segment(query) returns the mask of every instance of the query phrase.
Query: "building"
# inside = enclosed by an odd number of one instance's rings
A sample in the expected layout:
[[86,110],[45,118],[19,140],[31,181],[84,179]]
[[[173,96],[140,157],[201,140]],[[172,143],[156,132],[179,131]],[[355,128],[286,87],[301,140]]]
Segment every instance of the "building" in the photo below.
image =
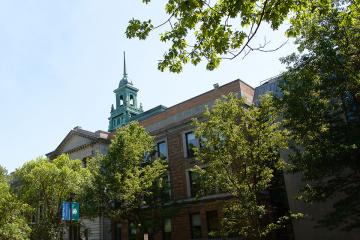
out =
[[[45,155],[51,160],[64,153],[69,155],[70,159],[81,159],[83,167],[86,167],[88,159],[94,156],[98,153],[105,154],[107,153],[110,142],[111,136],[109,132],[98,130],[100,131],[92,132],[81,129],[81,127],[76,127],[70,131],[55,150]],[[110,219],[100,216],[93,219],[87,219],[81,218],[81,222],[88,233],[88,237],[87,240],[100,240],[111,239],[111,223]],[[80,236],[80,228],[68,227],[65,230],[64,239],[74,240],[79,238],[73,236]]]
[[[302,220],[292,222],[295,240],[320,239],[334,240],[341,239],[355,240],[360,239],[360,230],[342,231],[335,229],[331,231],[328,229],[319,227],[317,222],[323,218],[327,214],[333,210],[332,206],[336,199],[327,200],[329,201],[319,203],[307,204],[302,201],[297,200],[296,196],[298,192],[303,186],[304,184],[299,173],[295,174],[284,174],[284,182],[288,199],[289,207],[292,212],[302,212],[305,216]],[[282,79],[281,75],[262,81],[260,86],[255,88],[254,103],[258,103],[260,96],[267,93],[270,93],[277,97],[282,98],[282,93],[280,87]],[[286,161],[288,152],[285,152],[283,157]],[[354,115],[350,115],[351,118]]]
[[[257,88],[253,88],[241,80],[235,80],[222,86],[215,84],[211,90],[168,108],[162,105],[143,112],[142,105],[137,103],[137,95],[139,91],[128,78],[124,54],[124,72],[118,88],[114,90],[116,106],[112,105],[109,120],[108,132],[104,131],[90,132],[77,127],[70,131],[64,139],[54,151],[47,154],[50,160],[63,153],[67,153],[73,159],[81,159],[85,168],[87,159],[98,152],[104,154],[106,153],[111,140],[112,132],[131,121],[138,121],[149,133],[155,137],[157,150],[169,163],[169,180],[171,187],[170,195],[172,201],[182,203],[182,208],[172,219],[164,219],[164,230],[156,234],[148,233],[148,239],[171,239],[175,240],[196,239],[208,239],[208,233],[218,228],[221,215],[221,206],[224,200],[230,196],[226,194],[215,194],[198,199],[194,198],[198,187],[196,176],[192,173],[192,169],[196,162],[190,146],[195,146],[199,144],[194,135],[192,123],[192,118],[202,116],[206,106],[211,107],[216,99],[228,94],[233,93],[240,97],[244,97],[248,105],[258,102],[261,95],[270,91],[280,97],[281,93],[278,86],[282,76],[276,77],[266,80]],[[106,218],[100,216],[94,219],[82,219],[85,228],[89,229],[89,235],[87,239],[96,240],[121,240],[134,239],[133,228],[126,222],[112,222]],[[303,220],[293,222],[293,235],[286,238],[299,240],[312,239],[358,239],[358,235],[336,231],[330,232],[326,229],[315,228],[316,223],[309,217]],[[287,195],[288,205],[292,211],[304,211],[316,219],[328,209],[328,205],[320,205],[309,206],[295,200],[294,197],[301,184],[300,176],[294,175],[285,175],[284,179]]]

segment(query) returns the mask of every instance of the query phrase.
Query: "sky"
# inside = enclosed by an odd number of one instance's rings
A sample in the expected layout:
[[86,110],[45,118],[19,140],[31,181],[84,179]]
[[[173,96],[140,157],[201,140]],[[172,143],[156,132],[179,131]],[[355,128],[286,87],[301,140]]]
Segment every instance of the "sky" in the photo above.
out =
[[[157,64],[166,50],[166,46],[159,41],[159,35],[165,28],[154,31],[146,41],[126,39],[125,30],[129,20],[133,18],[147,19],[152,18],[155,23],[160,23],[166,16],[163,10],[165,1],[155,1],[147,6],[140,0],[64,0],[60,1],[38,0],[0,0],[0,147],[1,151],[0,164],[7,168],[10,173],[27,161],[43,155],[55,149],[70,130],[77,126],[90,131],[107,130],[111,104],[115,102],[114,91],[122,77],[123,51],[126,51],[127,69],[130,79],[139,90],[138,99],[146,110],[161,104],[168,107],[212,89],[215,83],[222,85],[239,78],[254,87],[259,85],[261,81],[279,74],[285,70],[285,66],[280,63],[279,58],[287,55],[297,50],[291,41],[279,50],[272,53],[253,52],[243,59],[241,57],[231,61],[224,61],[220,67],[213,71],[207,71],[204,63],[197,66],[187,65],[181,74],[157,71]],[[262,43],[265,37],[270,43],[269,47],[276,47],[286,41],[284,33],[286,25],[281,27],[279,31],[274,32],[265,25],[257,35],[254,44]]]

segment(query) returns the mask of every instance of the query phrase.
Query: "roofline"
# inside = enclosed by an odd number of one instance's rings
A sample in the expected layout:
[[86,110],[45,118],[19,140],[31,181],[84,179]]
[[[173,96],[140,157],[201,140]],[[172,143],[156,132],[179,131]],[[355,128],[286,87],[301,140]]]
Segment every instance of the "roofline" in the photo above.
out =
[[[205,95],[217,89],[214,88],[212,89],[207,91],[201,94],[195,96],[191,98],[185,100],[181,102],[167,108],[166,111],[170,110],[172,108],[182,104],[188,101],[190,101],[203,95]],[[251,88],[251,89],[255,91],[255,87],[254,89],[252,86],[245,82],[240,79],[236,79],[223,85],[219,86],[219,88],[225,87],[226,86],[232,84],[237,81],[240,83],[242,83],[246,85]]]
[[[97,132],[101,133],[110,134],[109,132],[101,130],[97,130],[97,131],[93,132],[86,130],[82,129],[78,129],[74,128],[75,129],[71,129],[68,133],[63,139],[58,146],[54,150],[50,152],[45,154],[48,158],[52,155],[57,154],[60,147],[65,143],[67,138],[74,134],[80,135],[80,136],[88,138],[94,141],[98,141],[96,140],[102,141],[106,141],[111,139],[111,137],[107,138],[107,139],[96,136],[96,134]],[[89,133],[89,135],[88,135],[85,133],[84,132],[87,132]],[[93,134],[94,134],[94,136],[90,136],[90,134]],[[79,130],[81,130],[80,131],[76,131]]]
[[265,79],[261,81],[260,80],[259,86],[263,85],[267,83],[272,80],[274,80],[282,76],[284,74],[279,74],[277,75],[276,75],[272,77]]

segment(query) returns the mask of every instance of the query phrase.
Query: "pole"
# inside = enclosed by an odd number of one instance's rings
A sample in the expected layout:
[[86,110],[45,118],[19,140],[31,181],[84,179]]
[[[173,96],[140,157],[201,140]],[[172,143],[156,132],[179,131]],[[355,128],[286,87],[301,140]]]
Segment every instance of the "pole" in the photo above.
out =
[[70,200],[69,198],[70,202],[70,221],[69,232],[70,232],[69,236],[69,240],[73,240],[74,239],[73,236],[73,232],[72,217],[72,205],[73,197],[73,193],[70,193]]

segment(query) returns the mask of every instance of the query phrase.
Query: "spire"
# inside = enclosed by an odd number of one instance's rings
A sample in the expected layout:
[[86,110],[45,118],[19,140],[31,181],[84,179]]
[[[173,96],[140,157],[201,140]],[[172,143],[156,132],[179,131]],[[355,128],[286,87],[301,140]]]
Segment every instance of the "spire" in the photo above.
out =
[[123,53],[124,58],[123,56],[124,60],[123,61],[123,78],[126,79],[127,77],[126,65],[126,61],[125,50]]
[[128,76],[126,66],[126,59],[125,50],[123,53],[123,76],[119,84],[119,87],[129,84],[129,85],[133,85],[131,81],[128,81]]

